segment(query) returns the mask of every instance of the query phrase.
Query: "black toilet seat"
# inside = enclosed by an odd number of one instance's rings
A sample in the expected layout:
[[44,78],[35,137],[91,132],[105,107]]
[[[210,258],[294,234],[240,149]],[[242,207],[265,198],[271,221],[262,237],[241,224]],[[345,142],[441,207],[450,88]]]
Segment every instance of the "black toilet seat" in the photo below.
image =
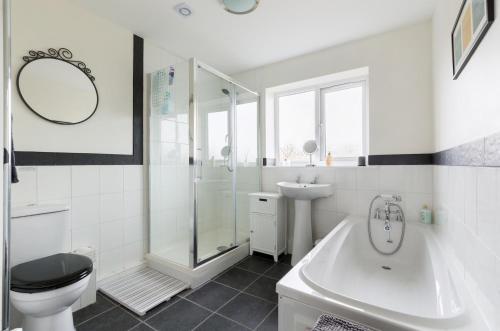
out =
[[16,292],[27,293],[38,293],[53,290],[67,286],[77,282],[82,279],[91,274],[93,267],[92,261],[87,257],[81,255],[66,253],[61,253],[30,261],[14,266],[11,270],[11,290]]

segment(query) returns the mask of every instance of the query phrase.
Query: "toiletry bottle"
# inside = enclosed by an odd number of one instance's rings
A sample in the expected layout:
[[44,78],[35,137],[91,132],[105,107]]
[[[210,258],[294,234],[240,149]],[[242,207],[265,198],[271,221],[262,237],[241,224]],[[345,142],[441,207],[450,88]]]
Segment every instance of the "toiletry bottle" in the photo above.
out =
[[326,166],[331,166],[333,162],[333,157],[331,152],[328,152],[326,159]]
[[421,223],[427,224],[431,224],[432,222],[432,213],[430,209],[429,209],[427,205],[424,205],[420,212],[420,219]]

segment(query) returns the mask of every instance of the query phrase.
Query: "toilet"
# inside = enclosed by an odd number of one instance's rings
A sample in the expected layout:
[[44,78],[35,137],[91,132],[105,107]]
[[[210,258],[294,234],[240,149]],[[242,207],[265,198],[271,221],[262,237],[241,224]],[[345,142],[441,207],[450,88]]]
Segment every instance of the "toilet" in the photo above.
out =
[[69,253],[71,246],[71,236],[69,216],[69,206],[62,204],[49,204],[17,208],[13,208],[11,219],[11,287],[10,291],[11,303],[22,315],[22,331],[75,331],[73,321],[71,305],[76,302],[86,289],[93,269],[92,261],[88,257]]

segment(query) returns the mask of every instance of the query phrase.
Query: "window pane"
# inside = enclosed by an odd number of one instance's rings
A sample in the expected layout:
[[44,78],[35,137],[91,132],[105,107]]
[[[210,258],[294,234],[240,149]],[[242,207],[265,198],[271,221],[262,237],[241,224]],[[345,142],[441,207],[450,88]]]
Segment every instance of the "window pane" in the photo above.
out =
[[362,155],[363,139],[363,125],[362,121],[363,111],[363,87],[358,86],[349,88],[337,90],[328,90],[324,92],[323,96],[325,119],[325,129],[326,153],[332,152],[333,157],[356,157]]
[[249,102],[236,105],[236,127],[237,141],[236,139],[237,147],[237,161],[238,165],[242,163],[245,165],[255,165],[257,161],[257,134],[258,130],[257,119],[257,111],[258,107],[257,102]]
[[219,112],[214,112],[208,113],[207,129],[208,139],[208,158],[216,160],[223,160],[222,149],[228,145],[228,111],[221,111]]
[[315,91],[301,93],[288,96],[279,97],[279,147],[280,159],[282,162],[287,160],[294,161],[308,161],[308,156],[303,153],[302,147],[306,141],[315,139]]

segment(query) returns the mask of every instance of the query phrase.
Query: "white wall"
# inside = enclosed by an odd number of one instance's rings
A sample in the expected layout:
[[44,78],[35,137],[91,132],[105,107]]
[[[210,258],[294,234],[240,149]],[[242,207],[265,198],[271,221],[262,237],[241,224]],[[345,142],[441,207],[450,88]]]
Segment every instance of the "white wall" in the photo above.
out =
[[[425,204],[432,208],[432,185],[433,181],[432,166],[372,166],[368,167],[317,167],[313,168],[299,167],[264,167],[262,174],[263,182],[262,190],[268,192],[277,192],[278,188],[275,184],[281,181],[295,181],[297,176],[301,175],[301,182],[311,182],[317,175],[319,183],[329,183],[334,185],[334,194],[330,197],[313,201],[312,212],[313,238],[317,239],[325,236],[341,221],[348,215],[367,216],[369,203],[374,196],[381,193],[397,193],[401,195],[403,200],[401,204],[408,222],[416,222],[419,218],[419,211]],[[289,201],[289,211],[288,218],[289,224],[288,239],[290,248],[293,235],[293,221],[294,215],[293,201]]]
[[434,94],[434,121],[435,151],[439,151],[459,145],[500,131],[500,61],[500,25],[498,21],[500,0],[495,0],[496,15],[497,21],[493,24],[462,73],[455,82],[452,78],[452,57],[450,36],[452,28],[463,0],[448,0],[446,1],[438,1],[433,20],[433,60]]
[[73,57],[86,63],[92,71],[99,94],[99,106],[94,116],[84,123],[66,126],[51,123],[40,118],[30,111],[22,102],[15,88],[13,92],[13,122],[14,138],[17,150],[24,151],[94,153],[117,154],[133,154],[133,118],[132,96],[133,88],[133,33],[100,18],[67,0],[14,0],[12,4],[12,27],[13,37],[12,61],[14,78],[23,63],[22,57],[30,50],[40,50],[45,51],[49,48],[67,48],[73,52]]
[[[431,22],[424,22],[416,25],[357,41],[352,42],[263,67],[233,76],[251,89],[259,91],[263,97],[266,88],[362,67],[369,67],[370,74],[369,121],[369,154],[394,154],[427,153],[432,151],[433,145],[432,115],[431,32]],[[266,106],[261,99],[261,107]]]
[[65,203],[70,206],[71,214],[71,233],[72,249],[87,246],[91,246],[97,249],[97,263],[98,280],[142,263],[147,239],[146,226],[145,190],[143,166],[58,166],[18,167],[20,183],[12,185],[12,203],[13,207],[32,204]]

